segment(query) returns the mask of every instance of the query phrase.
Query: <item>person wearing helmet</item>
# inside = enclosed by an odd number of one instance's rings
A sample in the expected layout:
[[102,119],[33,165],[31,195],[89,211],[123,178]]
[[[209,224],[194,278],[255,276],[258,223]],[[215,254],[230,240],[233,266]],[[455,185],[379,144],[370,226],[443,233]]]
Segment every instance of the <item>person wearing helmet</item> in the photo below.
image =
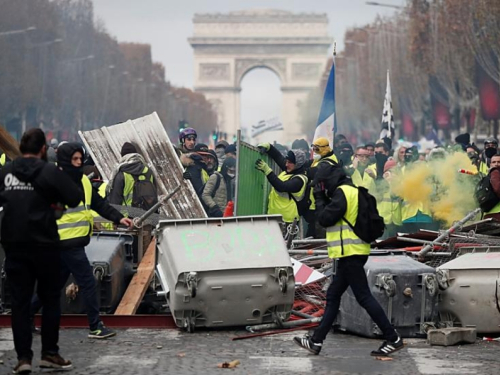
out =
[[[486,164],[488,168],[490,167],[491,157],[496,154],[497,154],[498,148],[498,140],[493,137],[489,137],[485,139],[484,144],[484,149],[482,153],[481,154],[481,160]],[[487,174],[487,169],[485,169],[485,170]],[[485,171],[480,171],[483,172]]]
[[179,142],[180,142],[178,150],[181,154],[193,152],[196,145],[197,136],[197,132],[192,128],[184,128],[179,134]]

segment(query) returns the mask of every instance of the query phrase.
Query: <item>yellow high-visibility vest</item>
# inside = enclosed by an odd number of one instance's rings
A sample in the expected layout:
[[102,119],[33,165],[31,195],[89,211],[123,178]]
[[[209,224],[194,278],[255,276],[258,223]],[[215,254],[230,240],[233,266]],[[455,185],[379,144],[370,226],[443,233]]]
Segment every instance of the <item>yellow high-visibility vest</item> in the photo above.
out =
[[87,176],[83,175],[81,179],[84,190],[84,201],[81,201],[77,207],[71,208],[66,207],[66,209],[62,217],[57,221],[59,237],[61,241],[82,237],[90,236],[92,234],[93,218],[91,211],[92,187],[91,183]]
[[[299,217],[297,206],[294,200],[290,197],[289,193],[283,192],[284,193],[279,192],[273,187],[269,195],[268,214],[282,214],[284,222],[293,222],[294,219]],[[283,181],[287,181],[292,178],[297,177],[303,181],[303,185],[299,192],[292,194],[296,201],[301,201],[304,197],[306,186],[308,181],[307,176],[298,174],[299,175],[288,174],[284,171],[278,175],[278,178]]]
[[355,187],[347,185],[341,185],[339,188],[343,190],[347,203],[347,209],[343,219],[339,220],[335,225],[331,226],[326,229],[326,237],[328,249],[328,254],[330,258],[338,258],[355,255],[370,255],[370,245],[362,240],[356,235],[347,222],[348,220],[354,227],[358,216],[358,189]]

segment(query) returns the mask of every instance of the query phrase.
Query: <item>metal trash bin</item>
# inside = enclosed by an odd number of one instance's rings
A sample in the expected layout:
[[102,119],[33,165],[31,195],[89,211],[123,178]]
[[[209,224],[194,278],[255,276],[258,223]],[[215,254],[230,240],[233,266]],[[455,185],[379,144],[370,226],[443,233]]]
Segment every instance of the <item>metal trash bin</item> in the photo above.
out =
[[468,248],[461,248],[458,257],[438,267],[437,274],[439,285],[442,290],[438,307],[441,321],[451,326],[470,327],[476,328],[477,333],[500,333],[500,246],[472,246]]
[[172,314],[177,325],[191,332],[197,327],[212,327],[245,326],[273,322],[276,318],[287,319],[293,306],[295,281],[291,262],[280,229],[281,215],[257,216],[166,221],[159,222],[156,236],[157,246],[156,271],[166,296]]
[[[91,238],[90,244],[86,246],[85,251],[90,264],[93,270],[96,281],[97,293],[100,304],[100,311],[104,313],[113,313],[121,300],[133,275],[132,250],[132,244],[134,240],[134,235],[111,232],[95,233]],[[66,284],[61,293],[61,312],[65,314],[85,314],[85,305],[83,299],[80,293],[76,293],[76,299],[66,297],[66,288],[75,281],[71,274]]]
[[[380,251],[372,251],[364,267],[366,272],[369,286],[374,298],[378,301],[396,330],[403,337],[413,337],[426,336],[425,330],[428,324],[432,325],[436,323],[438,310],[437,306],[439,290],[434,268],[416,261],[402,252]],[[368,314],[357,302],[351,289],[347,289],[342,298],[339,313],[335,327],[367,337],[380,337],[381,331]]]

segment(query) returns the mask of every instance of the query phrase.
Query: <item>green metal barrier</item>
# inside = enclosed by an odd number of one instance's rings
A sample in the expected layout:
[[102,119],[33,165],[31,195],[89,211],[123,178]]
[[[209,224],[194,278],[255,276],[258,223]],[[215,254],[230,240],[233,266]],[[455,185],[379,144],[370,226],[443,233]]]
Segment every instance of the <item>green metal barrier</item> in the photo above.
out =
[[249,144],[242,141],[238,136],[237,149],[237,163],[235,216],[257,215],[267,214],[268,198],[271,187],[263,173],[255,169],[255,161],[260,158],[266,162],[275,172],[277,167],[273,160],[266,154],[260,154],[257,148]]

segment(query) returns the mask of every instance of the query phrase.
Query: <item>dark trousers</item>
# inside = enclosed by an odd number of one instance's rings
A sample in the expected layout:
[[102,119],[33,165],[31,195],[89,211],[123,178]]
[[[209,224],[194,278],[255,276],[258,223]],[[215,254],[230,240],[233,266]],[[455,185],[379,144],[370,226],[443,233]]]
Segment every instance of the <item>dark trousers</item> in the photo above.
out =
[[30,314],[30,304],[36,283],[37,281],[37,290],[40,300],[40,304],[43,308],[42,321],[42,354],[56,354],[59,350],[58,344],[60,317],[60,255],[58,250],[42,248],[20,249],[6,249],[5,270],[12,297],[12,328],[15,347],[18,359],[32,360],[33,353],[31,349],[32,341],[32,336]]
[[370,292],[364,266],[369,256],[356,255],[339,259],[336,273],[327,292],[327,302],[325,311],[320,326],[316,329],[312,338],[313,342],[322,342],[332,327],[338,313],[342,295],[350,285],[357,301],[367,312],[372,319],[382,331],[385,339],[391,341],[396,341],[398,336],[388,319],[383,309]]
[[[84,247],[75,247],[77,248],[65,249],[60,252],[61,256],[61,260],[60,275],[58,283],[59,291],[64,287],[70,274],[73,274],[75,281],[84,300],[86,310],[89,323],[90,330],[96,330],[100,320],[99,309],[99,303],[97,298],[96,285],[92,268],[86,255]],[[39,299],[35,296],[32,302],[32,313],[33,315],[40,309],[41,305]]]

